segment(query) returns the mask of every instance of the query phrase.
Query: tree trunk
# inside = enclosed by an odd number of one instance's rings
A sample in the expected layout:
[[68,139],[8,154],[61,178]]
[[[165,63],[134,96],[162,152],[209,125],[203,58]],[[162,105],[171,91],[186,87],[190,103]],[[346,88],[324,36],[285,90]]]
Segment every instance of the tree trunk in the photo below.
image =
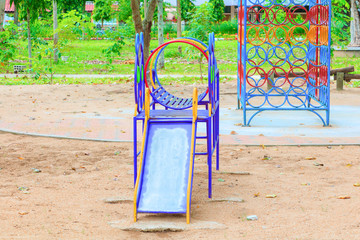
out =
[[230,20],[233,20],[235,17],[235,7],[233,4],[231,7],[231,16]]
[[[163,29],[164,31],[163,11],[163,0],[158,0],[158,38],[159,46],[163,44],[164,42],[164,34]],[[164,52],[162,52],[160,56],[158,66],[160,69],[164,68]]]
[[53,0],[53,28],[54,34],[53,39],[54,37],[54,61],[57,62],[58,62],[58,41],[59,37],[57,31],[58,26],[57,9],[57,0]]
[[82,6],[83,4],[82,9],[82,14],[85,15],[86,11],[86,0],[83,0],[83,2]]
[[[177,38],[181,38],[181,7],[180,0],[177,0]],[[180,55],[182,52],[181,46],[180,45],[178,48]]]
[[138,33],[143,32],[144,36],[144,58],[146,62],[149,56],[149,49],[151,37],[150,35],[151,31],[152,21],[153,16],[158,0],[150,0],[149,4],[147,6],[146,17],[142,22],[140,11],[140,5],[139,0],[131,0],[131,2],[132,14],[136,32]]
[[5,0],[0,0],[0,31],[4,31],[3,24],[4,24],[5,12]]
[[144,0],[144,19],[146,19],[147,9],[148,8],[147,4],[147,0]]
[[350,23],[351,41],[349,46],[360,46],[360,21],[359,10],[358,12],[359,7],[355,0],[351,0],[351,17],[352,19]]
[[32,66],[32,45],[31,40],[30,23],[30,11],[28,6],[27,8],[27,23],[28,27],[27,25],[28,37],[28,47],[29,67],[31,70]]
[[19,24],[19,19],[18,21],[19,17],[18,8],[18,4],[15,2],[14,3],[14,24],[18,26]]
[[101,23],[101,29],[103,29],[104,20],[102,18]]
[[[82,13],[84,16],[85,18],[86,10],[86,0],[83,0],[82,3]],[[85,40],[85,29],[83,26],[82,31],[82,40]]]

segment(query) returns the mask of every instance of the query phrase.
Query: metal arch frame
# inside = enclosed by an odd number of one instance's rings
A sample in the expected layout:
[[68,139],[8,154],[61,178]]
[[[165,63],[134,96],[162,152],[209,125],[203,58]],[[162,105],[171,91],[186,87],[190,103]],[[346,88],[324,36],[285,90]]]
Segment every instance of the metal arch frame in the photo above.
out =
[[[309,111],[317,115],[324,126],[329,126],[330,122],[330,60],[331,22],[331,0],[286,0],[281,3],[277,3],[273,0],[238,0],[238,40],[237,107],[243,111],[244,126],[250,126],[251,122],[261,111]],[[297,24],[292,18],[297,9],[304,9],[309,5],[304,22]],[[304,41],[295,38],[294,31],[296,27],[304,29],[308,33]],[[278,11],[272,10],[278,7],[287,12],[283,24],[275,21]],[[280,41],[276,31],[281,28],[288,30],[284,40]],[[295,75],[294,79],[290,79],[289,73],[300,69],[304,70],[302,76]],[[300,47],[305,54],[305,57],[296,57],[293,50]],[[284,98],[281,104],[272,104],[271,100],[278,97]],[[256,106],[251,105],[250,100],[259,99],[260,96],[263,100]],[[286,53],[285,59],[277,56],[278,49]],[[294,86],[295,79],[305,82],[300,86]],[[253,11],[256,16],[255,20],[250,20],[250,11]],[[250,73],[261,75],[260,79],[256,80]],[[270,86],[269,90],[261,89],[266,83]],[[264,44],[271,46],[269,50],[264,50]],[[266,37],[262,40],[260,36],[262,30]],[[288,90],[281,89],[283,85],[288,86]],[[264,70],[265,66],[271,67],[269,71]],[[264,14],[264,20],[260,18],[260,14]],[[261,59],[253,61],[254,57]],[[274,65],[273,59],[278,60]],[[255,34],[249,36],[250,31]],[[298,100],[295,104],[291,100]],[[291,45],[285,44],[288,40]],[[265,30],[265,26],[271,30]],[[287,66],[290,70],[284,70]],[[278,40],[278,43],[271,43]],[[255,52],[251,55],[250,51]]]

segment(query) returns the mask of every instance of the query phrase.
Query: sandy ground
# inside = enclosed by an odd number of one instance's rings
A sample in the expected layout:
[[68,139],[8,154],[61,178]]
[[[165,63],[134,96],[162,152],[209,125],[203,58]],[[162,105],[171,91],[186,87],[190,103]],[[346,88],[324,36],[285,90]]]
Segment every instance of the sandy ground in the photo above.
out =
[[[213,221],[227,225],[227,230],[194,230],[181,232],[151,233],[127,232],[111,227],[107,222],[119,220],[132,221],[132,203],[110,204],[102,202],[104,198],[113,197],[133,198],[132,143],[109,143],[54,139],[14,135],[2,133],[0,139],[0,239],[203,239],[360,239],[360,187],[354,187],[360,180],[360,146],[306,147],[265,147],[221,146],[220,156],[221,162],[221,171],[246,171],[251,175],[233,175],[213,171],[213,198],[236,197],[244,199],[244,203],[220,202],[211,202],[207,197],[207,166],[203,157],[195,161],[195,173],[192,204],[192,221]],[[1,86],[0,113],[2,119],[12,120],[34,118],[58,119],[68,112],[97,112],[103,114],[115,114],[112,109],[131,107],[133,103],[131,84],[103,86]],[[345,104],[360,105],[359,97],[360,89],[347,89],[341,93],[332,90],[332,104],[340,105]],[[222,96],[223,106],[234,106],[235,82],[222,84]],[[184,216],[145,215],[141,214],[138,221],[144,221],[148,219],[186,221]],[[247,215],[258,215],[258,221],[246,221]],[[191,94],[191,86],[180,89]],[[38,169],[42,171],[35,174],[34,169]],[[277,195],[267,199],[266,195]],[[200,145],[198,150],[204,147]],[[338,199],[344,197],[350,199]]]

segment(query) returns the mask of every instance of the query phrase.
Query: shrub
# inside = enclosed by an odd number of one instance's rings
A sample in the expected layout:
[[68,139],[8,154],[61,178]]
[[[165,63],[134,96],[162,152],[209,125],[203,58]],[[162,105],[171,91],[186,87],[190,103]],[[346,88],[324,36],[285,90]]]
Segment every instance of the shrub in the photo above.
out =
[[235,34],[237,33],[237,29],[238,25],[237,20],[233,20],[231,21],[225,21],[214,25],[213,28],[214,33],[219,34]]
[[132,17],[129,17],[129,18],[125,23],[120,25],[118,29],[119,33],[120,34],[124,37],[130,38],[134,38],[136,31],[135,32],[135,27],[133,22]]

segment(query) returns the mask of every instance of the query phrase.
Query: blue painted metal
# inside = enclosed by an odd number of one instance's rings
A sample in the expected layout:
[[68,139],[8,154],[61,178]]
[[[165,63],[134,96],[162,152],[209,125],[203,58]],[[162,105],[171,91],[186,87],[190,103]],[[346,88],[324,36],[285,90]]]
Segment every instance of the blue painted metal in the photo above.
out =
[[[261,111],[291,110],[300,110],[311,111],[320,118],[324,126],[328,126],[330,121],[330,53],[331,31],[331,1],[325,0],[289,0],[280,2],[273,0],[238,0],[238,17],[239,21],[238,36],[238,92],[237,96],[238,108],[242,108],[244,125],[249,126],[252,120]],[[295,18],[299,11],[305,12],[306,18]],[[293,33],[300,30],[304,32],[301,36]],[[295,72],[302,72],[296,75]],[[288,75],[295,75],[294,78]]]
[[[167,213],[186,213],[186,200],[184,203],[184,187],[187,182],[186,176],[181,173],[189,171],[190,155],[189,149],[182,146],[191,144],[191,126],[193,115],[192,110],[185,110],[192,107],[193,99],[177,97],[166,91],[166,89],[162,86],[157,74],[157,66],[158,57],[166,48],[165,46],[158,54],[155,59],[155,67],[151,69],[153,77],[150,81],[157,85],[156,89],[152,88],[151,95],[152,99],[148,132],[142,134],[146,134],[145,147],[142,170],[137,194],[138,198],[137,204],[138,208],[138,212]],[[181,38],[195,41],[206,47],[205,51],[208,56],[208,90],[198,95],[198,105],[196,127],[201,123],[205,123],[207,131],[205,136],[196,136],[196,129],[195,132],[195,144],[197,139],[207,139],[207,152],[196,152],[194,148],[194,155],[207,155],[208,171],[208,197],[211,198],[212,194],[212,156],[216,149],[216,169],[219,170],[219,103],[220,99],[219,88],[220,76],[215,56],[215,35],[210,33],[208,46],[196,39],[188,38]],[[135,82],[134,86],[135,94],[135,102],[138,106],[134,119],[134,183],[136,183],[138,158],[137,149],[137,129],[136,125],[138,121],[142,122],[144,128],[145,111],[139,106],[144,104],[144,99],[139,90],[145,88],[144,77],[145,72],[140,76],[137,70],[142,69],[144,61],[141,50],[143,46],[143,40],[142,36],[138,34],[136,38]],[[187,140],[177,135],[181,132],[187,132]],[[160,128],[163,133],[158,136],[156,133]],[[175,144],[175,139],[183,142]],[[174,156],[182,156],[181,161]],[[177,128],[177,133],[170,132]],[[157,109],[156,105],[161,105],[162,107]],[[205,109],[200,109],[203,105]],[[168,150],[173,148],[177,150]],[[157,155],[154,158],[152,154]],[[175,162],[177,164],[169,164]]]
[[194,159],[189,159],[190,155],[192,128],[192,120],[187,122],[183,121],[159,122],[150,120],[143,160],[143,170],[140,176],[140,183],[138,191],[138,212],[174,213],[186,213],[187,193],[190,161],[194,161]]
[[135,42],[135,51],[136,55],[135,58],[134,79],[134,90],[135,102],[137,107],[136,111],[139,113],[143,109],[144,101],[145,86],[144,79],[144,44],[143,33],[141,33],[136,35]]

